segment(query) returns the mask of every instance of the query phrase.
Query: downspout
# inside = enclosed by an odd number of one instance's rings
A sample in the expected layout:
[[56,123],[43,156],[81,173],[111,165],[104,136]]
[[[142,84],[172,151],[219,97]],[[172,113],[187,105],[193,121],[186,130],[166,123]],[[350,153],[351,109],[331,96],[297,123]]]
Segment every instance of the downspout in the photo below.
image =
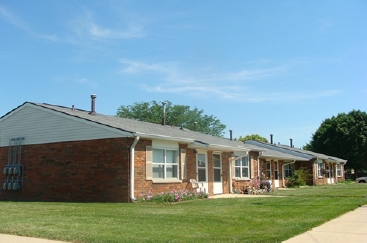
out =
[[289,163],[285,164],[282,165],[282,181],[283,189],[285,187],[284,178],[283,171],[284,173],[284,166],[286,165],[293,164],[297,161],[295,159],[294,161]]
[[134,157],[135,151],[135,147],[137,143],[139,140],[139,136],[136,136],[134,141],[130,148],[130,199],[134,202],[136,202],[136,200],[134,196],[134,187],[135,189],[134,182],[134,165],[135,155]]
[[233,164],[232,156],[230,156],[229,169],[229,178],[230,184],[229,182],[230,186],[230,193],[233,193],[232,188],[232,162]]

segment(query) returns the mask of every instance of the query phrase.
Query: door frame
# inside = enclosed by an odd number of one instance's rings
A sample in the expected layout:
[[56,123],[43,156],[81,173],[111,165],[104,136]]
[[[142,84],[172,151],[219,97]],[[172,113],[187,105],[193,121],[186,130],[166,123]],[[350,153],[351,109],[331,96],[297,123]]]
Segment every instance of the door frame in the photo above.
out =
[[[208,154],[206,150],[198,150],[197,148],[196,153],[196,179],[198,183],[199,187],[198,189],[199,191],[203,191],[207,193],[209,193],[208,173],[208,158],[207,154]],[[200,167],[199,166],[199,158],[198,160],[199,155],[204,155],[205,157],[204,161],[205,167]],[[199,170],[201,170],[204,168],[205,172],[205,181],[203,180],[199,180]]]
[[[273,166],[274,168],[274,188],[279,188],[279,181],[280,183],[279,178],[280,178],[279,173],[279,162],[274,160],[273,162],[274,166]],[[278,178],[276,180],[275,176],[277,175]],[[278,172],[276,173],[275,172],[276,170]],[[276,162],[276,167],[275,165]]]
[[[222,164],[223,166],[222,159],[222,155],[223,154],[214,152],[213,155],[213,189],[213,194],[223,194],[223,187],[222,170]],[[215,167],[214,159],[214,155],[218,155],[219,157],[219,159],[220,167]],[[215,181],[215,170],[219,170],[218,169],[220,170],[220,181]]]

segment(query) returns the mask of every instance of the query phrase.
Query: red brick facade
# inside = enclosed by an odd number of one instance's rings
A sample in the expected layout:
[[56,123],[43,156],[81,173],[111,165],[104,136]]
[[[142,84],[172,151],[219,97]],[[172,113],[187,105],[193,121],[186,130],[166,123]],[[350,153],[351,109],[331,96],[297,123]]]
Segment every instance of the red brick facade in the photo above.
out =
[[[0,200],[54,201],[91,201],[95,202],[104,201],[115,202],[128,201],[129,162],[129,149],[134,139],[122,138],[116,138],[114,139],[106,139],[33,145],[22,145],[22,163],[24,166],[24,188],[16,191],[8,190],[0,190]],[[3,146],[0,150],[0,168],[4,168],[8,159],[8,148]],[[5,175],[1,172],[0,176],[1,188],[5,179]]]
[[[0,190],[0,200],[42,201],[93,202],[130,202],[130,148],[133,143],[134,138],[115,138],[84,141],[54,143],[22,146],[22,163],[24,167],[24,187],[20,190]],[[154,183],[150,180],[146,180],[146,147],[153,145],[151,140],[140,139],[135,147],[135,165],[134,196],[138,197],[139,193],[153,192],[151,193],[167,192],[173,190],[182,190],[190,188],[189,179],[196,179],[196,150],[187,148],[186,144],[180,144],[178,148],[186,150],[186,157],[187,177],[177,183]],[[229,180],[229,163],[230,153],[222,153],[222,171],[223,193],[230,193]],[[213,195],[213,151],[207,151],[209,192]],[[1,147],[0,152],[0,168],[2,169],[6,166],[8,158],[8,147]],[[1,189],[6,177],[2,172],[0,175]]]
[[[52,201],[109,202],[130,202],[130,150],[135,138],[114,138],[112,139],[104,139],[31,145],[22,145],[22,163],[24,167],[24,188],[20,190],[0,190],[0,200]],[[141,193],[153,192],[151,193],[167,192],[173,190],[183,190],[190,187],[189,179],[196,179],[196,150],[188,148],[186,144],[179,144],[179,150],[185,149],[187,174],[186,178],[180,178],[183,182],[169,183],[154,183],[150,180],[146,180],[146,147],[152,145],[152,140],[140,139],[135,147],[134,174],[134,195],[135,199]],[[250,180],[236,180],[230,178],[230,160],[233,154],[229,152],[221,152],[223,194],[230,193],[236,190],[243,190],[250,185]],[[259,168],[261,172],[266,172],[266,163],[262,158],[258,166],[259,157],[258,152],[250,152],[251,164],[251,173],[253,177],[257,177]],[[209,195],[213,195],[214,170],[213,165],[213,151],[207,151],[208,171],[208,183]],[[6,166],[8,158],[8,147],[1,147],[0,152],[0,168],[2,169]],[[295,162],[295,169],[302,167],[309,168],[312,172],[312,167],[318,165],[310,162]],[[283,172],[282,168],[283,162],[278,160],[279,187],[282,187]],[[317,178],[315,182],[319,184],[327,184],[327,178]],[[1,189],[7,175],[0,174]],[[274,176],[274,161],[270,160],[272,171]],[[275,178],[270,178],[273,186]],[[335,182],[340,179],[335,177]],[[312,181],[307,184],[312,185]]]

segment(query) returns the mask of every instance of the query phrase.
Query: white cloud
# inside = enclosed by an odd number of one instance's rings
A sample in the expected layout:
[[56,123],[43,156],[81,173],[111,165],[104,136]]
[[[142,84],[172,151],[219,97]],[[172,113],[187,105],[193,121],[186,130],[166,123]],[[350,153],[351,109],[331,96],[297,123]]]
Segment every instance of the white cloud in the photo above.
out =
[[[179,63],[155,63],[149,64],[142,62],[125,59],[121,59],[120,62],[124,66],[120,72],[125,75],[148,75],[153,79],[158,81],[141,84],[142,89],[148,92],[178,94],[203,98],[215,98],[240,102],[250,103],[273,102],[282,102],[310,100],[317,98],[329,97],[338,95],[341,91],[335,89],[314,91],[315,90],[307,91],[307,88],[300,90],[291,89],[285,82],[278,79],[290,71],[290,67],[295,64],[285,65],[281,65],[276,67],[250,68],[234,72],[227,72],[217,73],[206,70],[207,73],[201,73],[197,75],[192,75],[190,71],[181,69]],[[268,88],[267,82],[274,82],[281,82]]]
[[10,23],[18,28],[23,30],[25,31],[29,31],[29,27],[27,23],[17,16],[15,15],[10,11],[4,7],[2,6],[0,6],[0,17],[6,21]]
[[98,38],[104,38],[119,39],[123,39],[138,38],[143,36],[142,27],[143,26],[136,25],[132,25],[128,26],[125,30],[116,30],[108,28],[104,28],[92,22],[88,24],[90,25],[88,30],[91,36]]

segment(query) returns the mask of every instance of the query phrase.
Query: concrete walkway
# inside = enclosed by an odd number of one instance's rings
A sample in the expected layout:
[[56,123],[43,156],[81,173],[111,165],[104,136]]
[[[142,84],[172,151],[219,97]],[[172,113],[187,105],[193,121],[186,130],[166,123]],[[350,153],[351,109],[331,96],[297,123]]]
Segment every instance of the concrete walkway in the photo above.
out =
[[66,242],[43,239],[28,237],[17,236],[11,235],[0,234],[0,243],[64,243]]
[[316,227],[311,230],[304,233],[296,236],[288,240],[284,241],[284,243],[343,243],[347,242],[360,243],[367,243],[367,205],[365,205],[343,215],[339,217],[325,223],[320,226]]

